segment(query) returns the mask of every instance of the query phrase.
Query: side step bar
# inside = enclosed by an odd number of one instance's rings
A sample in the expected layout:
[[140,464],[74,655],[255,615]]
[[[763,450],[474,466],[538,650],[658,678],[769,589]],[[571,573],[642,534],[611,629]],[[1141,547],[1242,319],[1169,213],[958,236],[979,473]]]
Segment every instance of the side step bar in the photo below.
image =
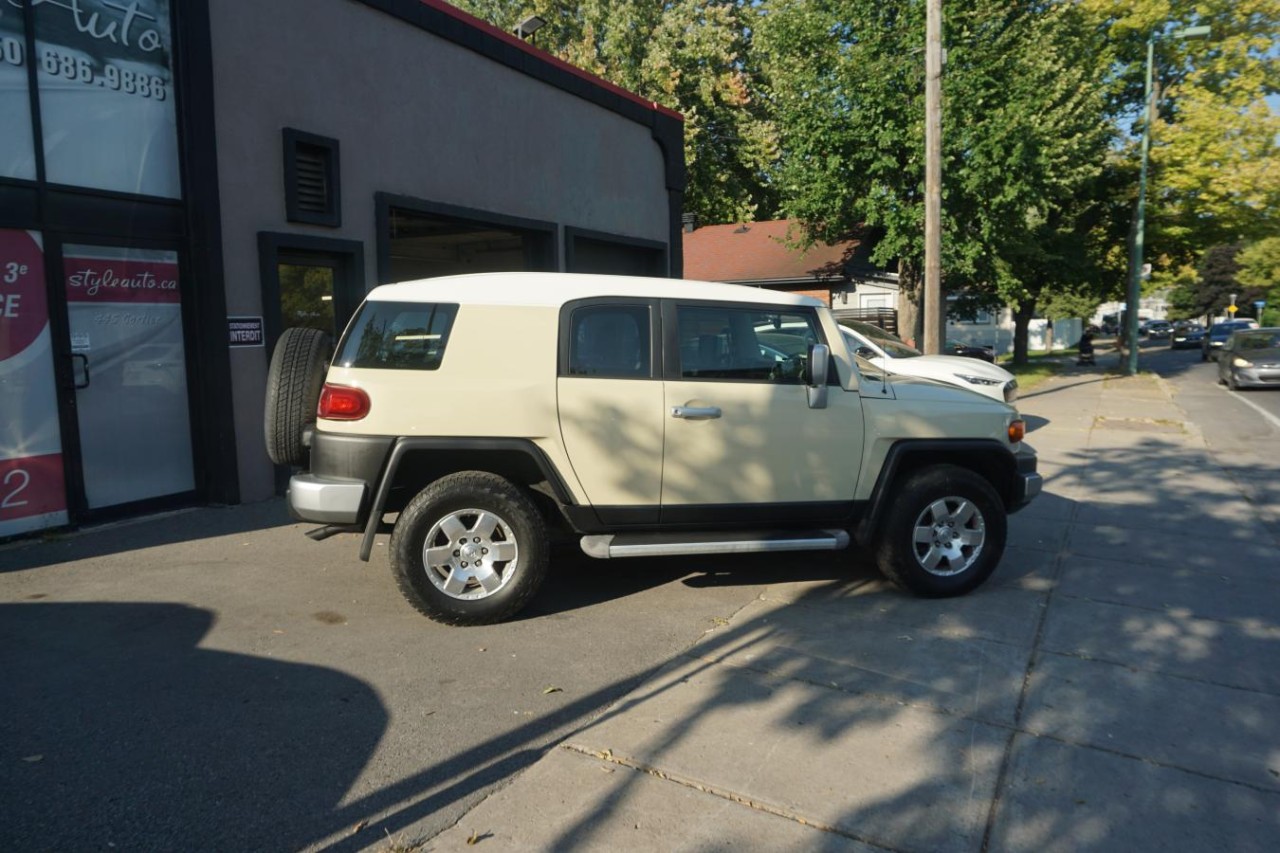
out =
[[599,559],[685,555],[731,554],[795,551],[840,550],[850,546],[850,536],[846,530],[825,530],[665,533],[627,533],[583,536],[580,543],[583,551],[589,556]]

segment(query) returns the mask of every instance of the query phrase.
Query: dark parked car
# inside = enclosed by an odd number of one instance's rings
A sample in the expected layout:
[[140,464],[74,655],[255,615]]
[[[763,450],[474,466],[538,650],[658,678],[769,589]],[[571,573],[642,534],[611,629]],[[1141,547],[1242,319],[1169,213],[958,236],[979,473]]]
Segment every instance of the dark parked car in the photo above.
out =
[[1233,390],[1249,387],[1280,387],[1280,326],[1235,331],[1228,339],[1218,356],[1218,366],[1219,380]]
[[955,340],[947,340],[943,346],[941,354],[976,358],[991,363],[995,363],[995,355],[992,346],[979,346],[966,344]]
[[1253,320],[1231,320],[1213,324],[1210,328],[1208,334],[1202,339],[1202,360],[1207,360],[1212,357],[1216,358],[1229,336],[1237,330],[1255,328],[1258,324]]
[[1170,340],[1170,349],[1191,349],[1202,348],[1206,330],[1199,324],[1193,323],[1175,324]]
[[1140,328],[1139,335],[1151,339],[1161,339],[1169,337],[1172,331],[1172,325],[1170,322],[1161,320],[1153,320],[1145,322]]

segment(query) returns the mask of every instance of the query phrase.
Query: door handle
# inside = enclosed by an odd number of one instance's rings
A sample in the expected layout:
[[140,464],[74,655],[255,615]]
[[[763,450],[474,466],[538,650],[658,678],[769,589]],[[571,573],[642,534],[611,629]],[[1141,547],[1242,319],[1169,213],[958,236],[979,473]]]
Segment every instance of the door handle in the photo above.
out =
[[81,359],[83,371],[83,384],[80,384],[78,380],[73,380],[73,385],[74,389],[79,390],[89,387],[91,380],[88,356],[82,353],[72,353],[72,359]]
[[708,407],[673,406],[671,409],[671,417],[678,419],[695,420],[716,419],[721,417],[722,413],[721,408],[712,406]]

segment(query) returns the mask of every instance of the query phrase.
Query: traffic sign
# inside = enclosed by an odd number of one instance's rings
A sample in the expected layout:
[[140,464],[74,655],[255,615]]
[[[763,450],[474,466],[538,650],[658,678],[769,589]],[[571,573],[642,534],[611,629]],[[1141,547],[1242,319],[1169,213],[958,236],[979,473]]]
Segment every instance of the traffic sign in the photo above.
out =
[[1226,310],[1231,314],[1235,314],[1238,310],[1238,306],[1233,304],[1228,306]]
[[1254,305],[1260,312],[1267,304],[1266,300],[1255,300]]

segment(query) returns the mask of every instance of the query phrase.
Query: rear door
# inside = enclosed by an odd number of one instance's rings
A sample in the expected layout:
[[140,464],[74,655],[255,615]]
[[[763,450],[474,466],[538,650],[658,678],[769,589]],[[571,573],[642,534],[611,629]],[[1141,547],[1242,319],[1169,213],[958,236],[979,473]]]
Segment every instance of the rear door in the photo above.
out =
[[601,298],[571,302],[562,309],[560,321],[560,348],[557,386],[559,419],[563,441],[574,472],[602,523],[608,524],[654,524],[658,522],[665,422],[663,415],[662,353],[658,343],[658,307],[656,301],[624,298]]

